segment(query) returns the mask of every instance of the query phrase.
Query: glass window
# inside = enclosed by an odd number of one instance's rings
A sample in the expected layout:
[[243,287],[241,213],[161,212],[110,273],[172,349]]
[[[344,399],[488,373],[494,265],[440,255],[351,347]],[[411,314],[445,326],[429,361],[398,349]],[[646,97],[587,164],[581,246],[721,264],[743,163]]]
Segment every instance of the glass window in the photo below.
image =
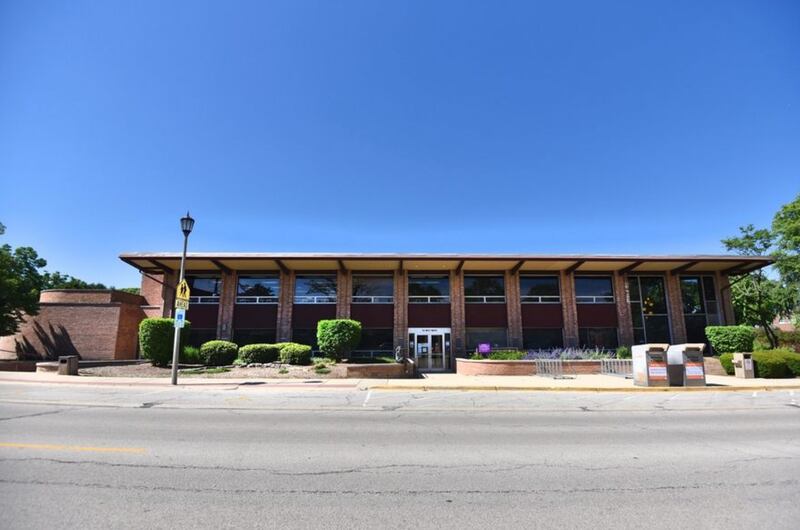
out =
[[394,340],[392,328],[383,329],[369,328],[362,329],[361,339],[356,351],[366,351],[389,352],[393,352],[393,346]]
[[280,287],[280,282],[278,276],[239,276],[238,281],[236,303],[278,303],[278,299]]
[[408,283],[408,287],[409,303],[450,303],[449,290],[449,276],[418,276],[409,276]]
[[684,314],[699,314],[704,313],[703,299],[700,286],[700,277],[682,277],[680,280],[682,301]]
[[276,339],[276,329],[237,329],[234,333],[234,342],[241,346],[252,344],[275,343]]
[[522,276],[520,279],[520,294],[522,303],[560,303],[560,299],[559,280],[557,276]]
[[591,348],[614,349],[618,346],[617,328],[579,328],[579,338],[580,346],[584,348]]
[[313,351],[318,349],[316,333],[316,329],[297,328],[292,330],[292,342],[311,346]]
[[490,343],[493,349],[498,348],[504,348],[508,346],[507,332],[506,328],[466,328],[466,335],[467,351],[471,352],[477,349],[479,343]]
[[192,303],[218,303],[221,290],[221,280],[219,277],[203,276],[186,276],[186,280],[190,288],[190,297]]
[[525,328],[523,331],[523,345],[525,350],[548,350],[563,347],[563,337],[562,328]]
[[393,303],[394,286],[392,276],[360,276],[354,275],[352,279],[352,303]]
[[669,320],[667,314],[667,305],[664,278],[660,276],[630,276],[628,280],[629,292],[629,300],[634,331],[634,340],[636,344],[648,343],[670,343]]
[[504,276],[469,275],[464,277],[464,282],[465,302],[470,303],[505,303]]
[[705,327],[709,325],[718,325],[720,320],[719,309],[713,276],[684,276],[680,278],[681,293],[687,337],[688,342],[708,343],[705,334]]
[[336,303],[337,291],[337,280],[336,276],[330,275],[322,275],[318,276],[297,276],[295,282],[295,304],[332,303]]
[[611,277],[599,276],[576,276],[575,281],[576,303],[614,303],[613,285]]

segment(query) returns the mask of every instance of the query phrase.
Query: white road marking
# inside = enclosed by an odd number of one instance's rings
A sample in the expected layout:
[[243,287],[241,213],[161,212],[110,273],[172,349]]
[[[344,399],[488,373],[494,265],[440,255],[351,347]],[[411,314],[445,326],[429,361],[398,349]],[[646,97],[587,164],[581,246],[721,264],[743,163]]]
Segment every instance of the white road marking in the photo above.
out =
[[367,393],[367,394],[363,403],[362,402],[362,407],[365,407],[371,396],[371,391],[370,389]]

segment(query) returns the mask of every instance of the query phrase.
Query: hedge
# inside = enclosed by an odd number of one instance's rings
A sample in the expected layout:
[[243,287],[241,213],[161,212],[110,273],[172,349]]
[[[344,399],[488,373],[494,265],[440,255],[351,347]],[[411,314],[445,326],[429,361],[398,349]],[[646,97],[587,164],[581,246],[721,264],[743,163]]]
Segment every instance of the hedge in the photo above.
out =
[[270,344],[262,343],[260,344],[250,344],[239,348],[238,355],[238,360],[241,364],[260,363],[269,363],[274,362],[279,358],[281,346],[277,344]]
[[280,359],[282,363],[297,365],[308,365],[311,361],[311,347],[309,346],[295,343],[281,343],[280,355]]
[[740,325],[741,326],[709,326],[705,328],[706,335],[715,353],[719,354],[739,352],[752,352],[755,335],[755,331],[752,327]]
[[[754,363],[754,368],[755,376],[761,378],[788,378],[800,376],[800,354],[787,349],[777,349],[754,352],[752,356]],[[719,359],[725,371],[730,375],[734,375],[735,371],[733,364],[733,353],[724,353]]]
[[[142,357],[151,361],[154,366],[160,366],[164,367],[172,363],[172,358],[175,327],[173,318],[146,318],[139,323],[139,342],[140,352]],[[187,320],[184,327],[181,332],[181,343],[185,343],[189,332],[190,324]]]
[[238,347],[235,343],[223,340],[213,340],[202,344],[200,351],[201,357],[207,366],[225,366],[233,364],[237,357]]
[[333,319],[329,320],[320,320],[317,325],[317,342],[320,350],[327,355],[335,359],[340,360],[348,355],[348,354],[360,344],[362,327],[360,322],[348,319]]

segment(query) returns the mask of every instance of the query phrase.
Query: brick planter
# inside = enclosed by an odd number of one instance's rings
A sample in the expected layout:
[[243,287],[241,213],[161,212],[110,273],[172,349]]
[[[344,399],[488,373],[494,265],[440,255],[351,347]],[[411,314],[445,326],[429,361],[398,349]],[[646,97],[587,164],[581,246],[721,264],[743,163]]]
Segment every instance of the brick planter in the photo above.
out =
[[404,364],[398,363],[378,363],[374,364],[340,364],[335,366],[338,368],[344,368],[344,377],[349,378],[402,378],[406,377],[406,368]]
[[[469,376],[490,375],[524,376],[536,374],[535,361],[529,360],[516,361],[496,360],[474,360],[458,358],[456,364],[456,374]],[[564,374],[568,375],[583,374],[600,374],[600,360],[563,360]]]

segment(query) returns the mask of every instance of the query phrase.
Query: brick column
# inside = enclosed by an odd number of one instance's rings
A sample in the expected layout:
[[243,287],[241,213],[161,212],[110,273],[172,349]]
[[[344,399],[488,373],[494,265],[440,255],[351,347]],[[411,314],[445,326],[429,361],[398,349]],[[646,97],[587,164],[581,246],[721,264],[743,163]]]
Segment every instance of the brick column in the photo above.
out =
[[629,288],[626,274],[622,274],[618,271],[615,271],[613,281],[618,323],[620,345],[631,346],[634,344],[634,335],[632,318],[629,300]]
[[174,299],[175,287],[177,284],[177,273],[173,272],[172,273],[152,274],[143,274],[141,282],[140,293],[145,299],[145,303],[142,308],[144,310],[147,317],[172,317],[174,308]]
[[217,339],[230,340],[233,335],[233,316],[235,300],[237,288],[237,274],[232,271],[228,272],[222,271],[221,276],[222,284],[218,311],[217,326]]
[[278,342],[286,342],[291,340],[292,336],[292,314],[294,294],[294,285],[295,273],[292,271],[280,274],[280,287],[278,311],[277,322],[277,338]]
[[560,278],[561,296],[564,327],[563,331],[565,347],[575,347],[579,346],[578,322],[574,285],[574,275],[565,271],[560,271]]
[[[464,352],[466,347],[465,338],[466,334],[465,325],[464,291],[463,270],[458,272],[454,271],[450,271],[450,287],[451,309],[451,350],[453,354],[451,357]],[[454,368],[454,361],[451,361],[451,368]]]
[[393,279],[394,297],[394,318],[393,322],[394,348],[400,347],[405,351],[408,346],[408,337],[407,302],[407,273],[403,270],[395,270]]
[[671,335],[672,343],[677,344],[686,343],[687,340],[681,293],[680,289],[679,276],[668,272],[665,276],[669,316],[671,324]]
[[352,273],[348,270],[342,270],[340,269],[337,274],[337,307],[336,312],[337,318],[342,319],[350,318],[352,282]]
[[715,281],[719,306],[721,310],[720,321],[722,325],[735,325],[736,323],[735,313],[732,301],[729,276],[717,272],[716,274]]
[[508,326],[509,346],[517,348],[523,348],[523,338],[521,308],[521,303],[519,287],[519,274],[505,271],[505,288]]

